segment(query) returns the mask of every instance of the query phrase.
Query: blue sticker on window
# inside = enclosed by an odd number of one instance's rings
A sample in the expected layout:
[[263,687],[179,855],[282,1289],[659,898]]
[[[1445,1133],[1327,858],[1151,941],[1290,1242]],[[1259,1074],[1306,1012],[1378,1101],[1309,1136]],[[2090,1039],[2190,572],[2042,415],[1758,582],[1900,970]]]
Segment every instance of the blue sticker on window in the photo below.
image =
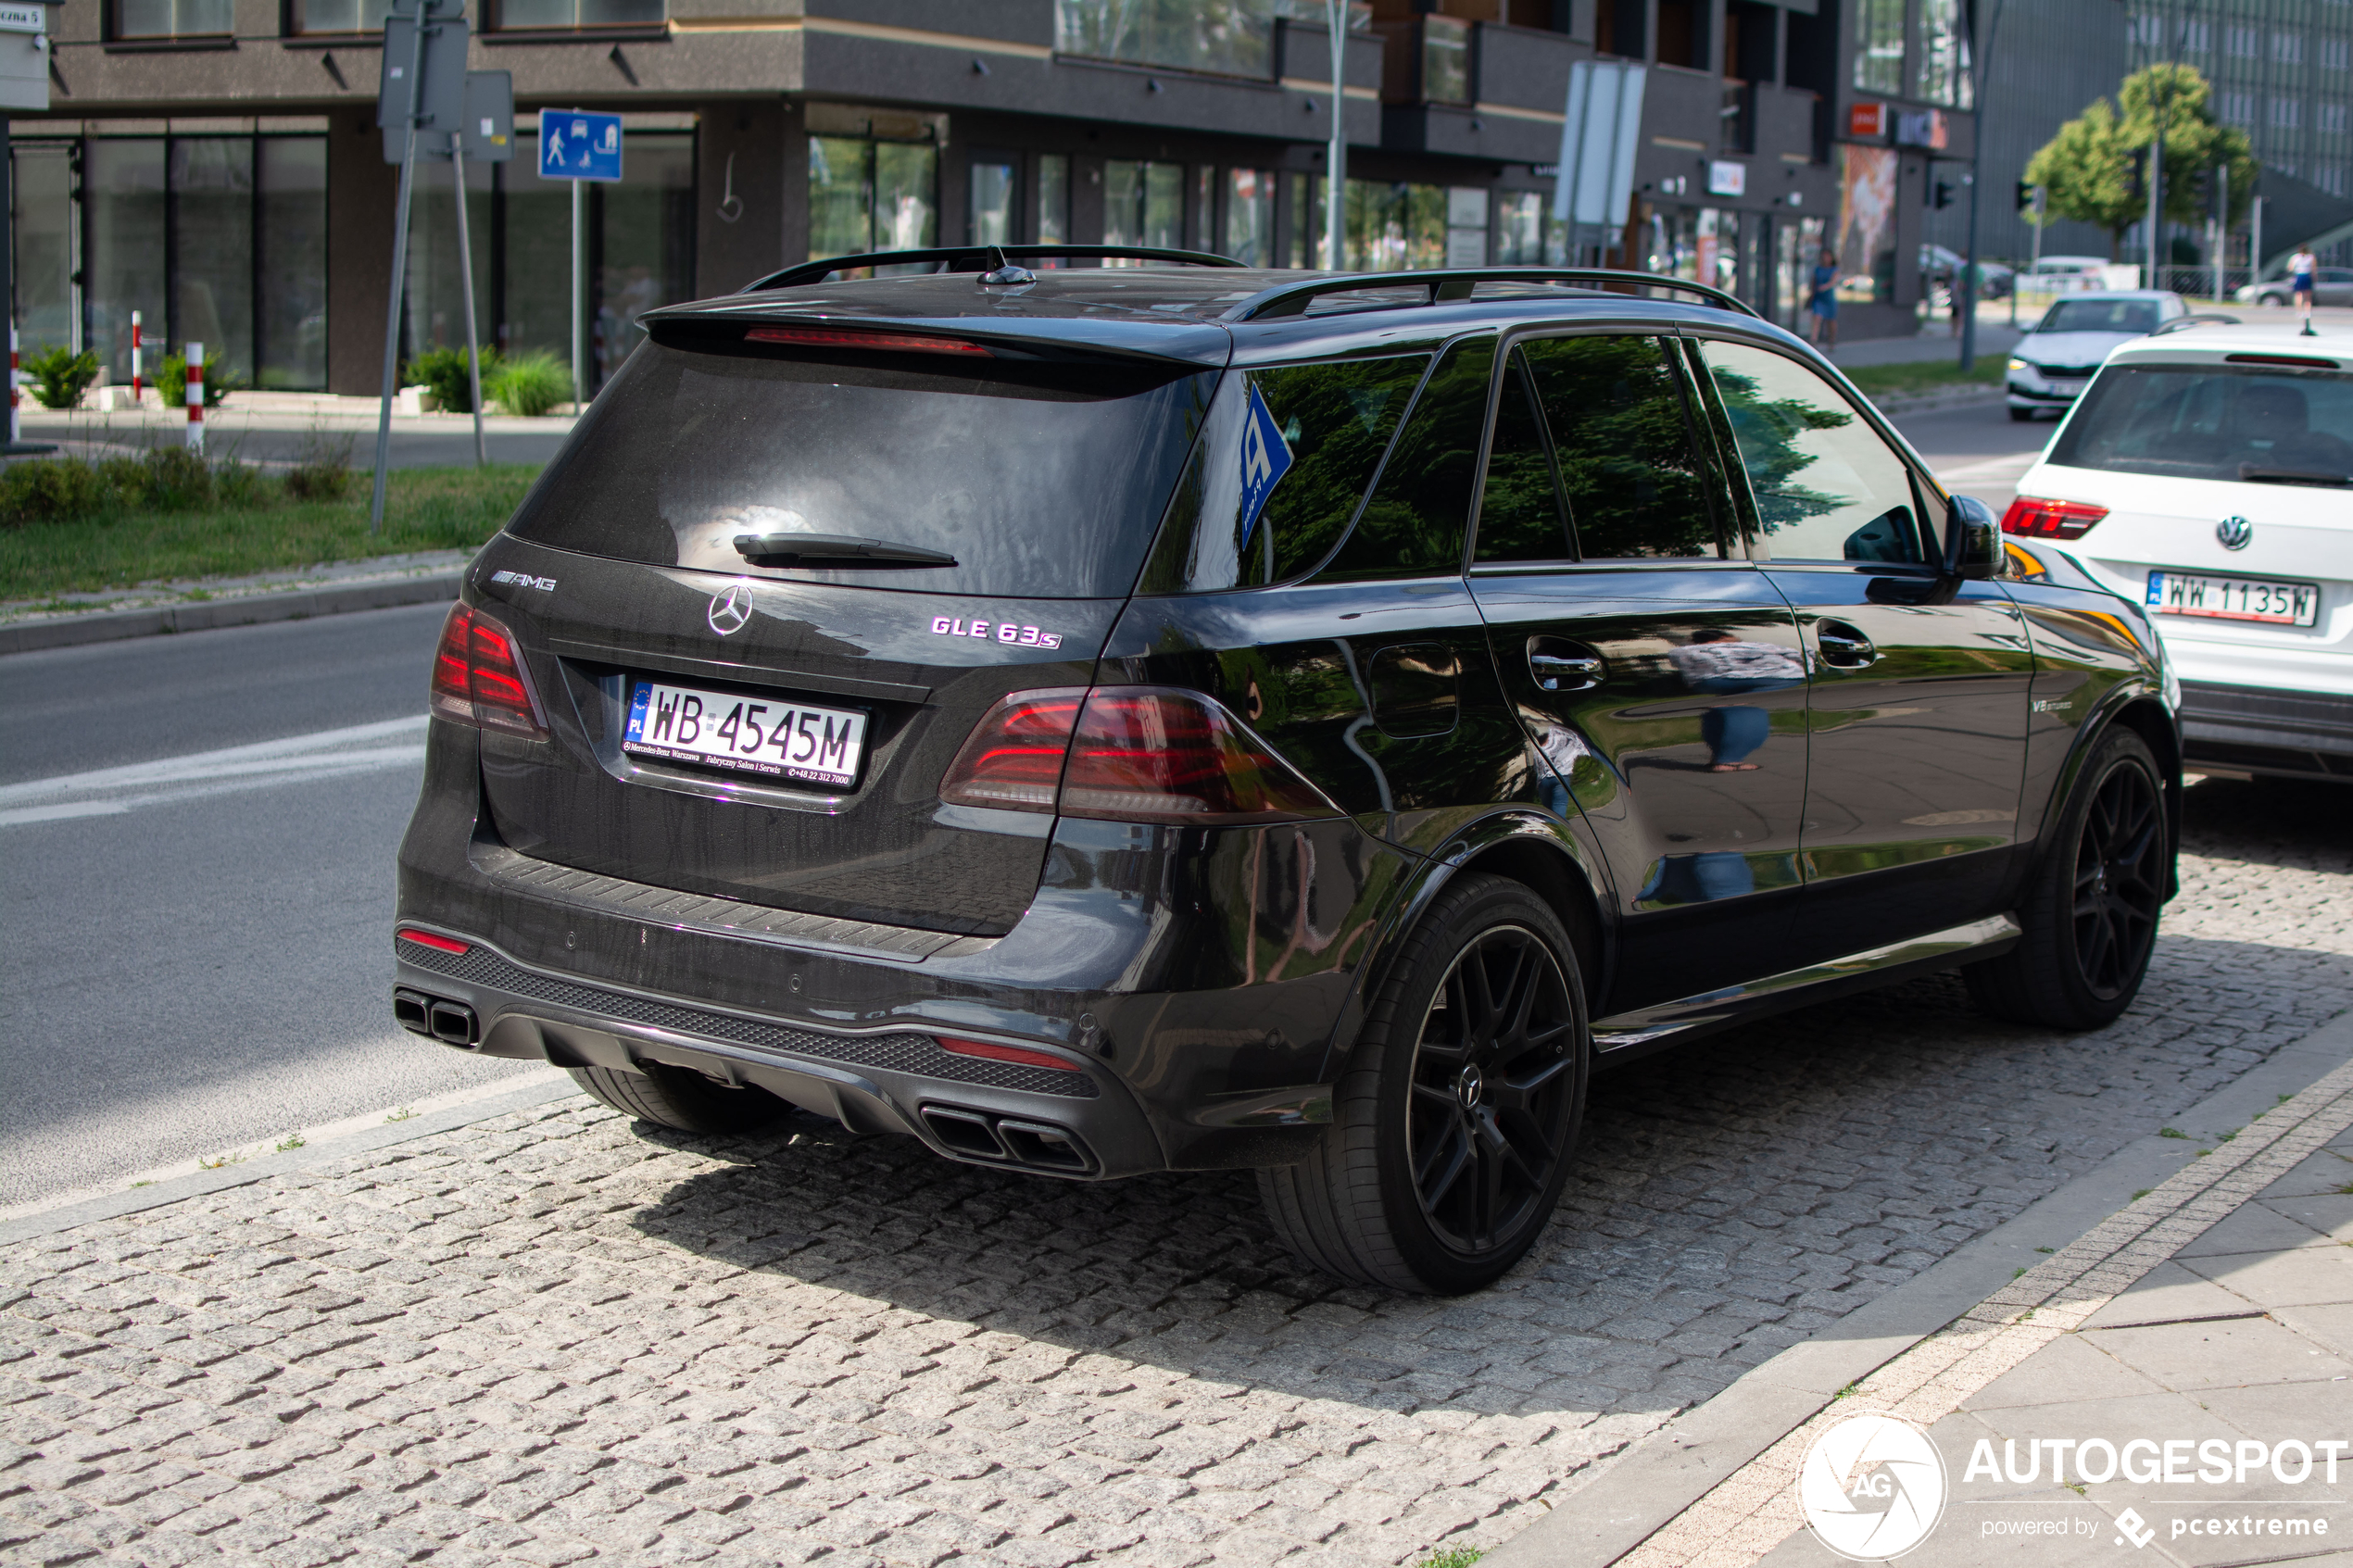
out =
[[1241,446],[1242,522],[1239,545],[1247,546],[1268,497],[1294,462],[1291,448],[1255,384],[1249,389]]

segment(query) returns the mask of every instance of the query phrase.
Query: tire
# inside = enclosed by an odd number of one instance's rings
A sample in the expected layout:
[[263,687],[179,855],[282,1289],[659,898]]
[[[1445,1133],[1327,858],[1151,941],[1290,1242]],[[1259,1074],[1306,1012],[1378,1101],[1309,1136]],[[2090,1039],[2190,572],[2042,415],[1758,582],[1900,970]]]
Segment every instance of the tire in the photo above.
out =
[[1309,1160],[1260,1173],[1261,1193],[1277,1231],[1309,1266],[1342,1279],[1410,1293],[1457,1294],[1488,1285],[1521,1260],[1544,1229],[1560,1197],[1581,1124],[1592,1055],[1584,994],[1571,943],[1558,916],[1523,884],[1470,872],[1443,889],[1409,935],[1378,993],[1334,1097],[1333,1119]]
[[2013,422],[2032,422],[2035,417],[2034,409],[2012,407],[2007,409],[2009,419]]
[[2143,984],[2150,959],[2173,851],[2165,820],[2163,777],[2146,745],[2131,731],[2116,727],[2100,738],[2068,802],[2051,849],[2032,873],[2020,915],[2024,934],[2010,953],[1963,970],[1972,998],[1982,1012],[2012,1022],[2069,1030],[2095,1029],[2112,1022],[2129,1007]]
[[568,1069],[571,1076],[590,1095],[607,1106],[632,1118],[683,1132],[706,1135],[736,1134],[754,1131],[783,1119],[793,1108],[757,1087],[728,1088],[691,1071],[648,1062],[641,1073],[591,1067]]

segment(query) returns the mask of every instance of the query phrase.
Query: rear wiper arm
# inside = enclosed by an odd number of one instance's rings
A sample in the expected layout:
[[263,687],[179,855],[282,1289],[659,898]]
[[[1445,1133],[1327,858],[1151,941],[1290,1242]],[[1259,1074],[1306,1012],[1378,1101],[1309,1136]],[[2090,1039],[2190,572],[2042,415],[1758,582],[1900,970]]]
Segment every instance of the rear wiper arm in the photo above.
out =
[[2343,473],[2262,466],[2248,462],[2241,464],[2239,477],[2243,482],[2327,487],[2353,487],[2353,476]]
[[736,535],[733,542],[737,552],[755,563],[786,565],[953,567],[959,563],[952,555],[870,537],[794,532],[766,534],[747,533]]

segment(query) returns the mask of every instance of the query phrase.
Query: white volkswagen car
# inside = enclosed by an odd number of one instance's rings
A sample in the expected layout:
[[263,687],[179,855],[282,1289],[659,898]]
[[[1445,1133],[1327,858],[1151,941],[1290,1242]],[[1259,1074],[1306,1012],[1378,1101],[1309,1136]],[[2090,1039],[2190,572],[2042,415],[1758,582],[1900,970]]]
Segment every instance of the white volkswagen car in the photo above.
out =
[[2167,291],[2118,291],[2065,298],[2054,303],[2036,325],[2012,349],[2007,370],[2007,404],[2012,420],[2028,421],[2044,409],[2063,410],[2076,398],[2111,351],[2187,313],[2180,295]]
[[2129,343],[2112,353],[2020,485],[2003,524],[2020,570],[2066,570],[2043,558],[2059,554],[2115,593],[2147,605],[2160,629],[2174,677],[2180,679],[2186,762],[2206,771],[2353,779],[2353,333],[2338,331],[2303,338],[2287,326],[2198,325]]

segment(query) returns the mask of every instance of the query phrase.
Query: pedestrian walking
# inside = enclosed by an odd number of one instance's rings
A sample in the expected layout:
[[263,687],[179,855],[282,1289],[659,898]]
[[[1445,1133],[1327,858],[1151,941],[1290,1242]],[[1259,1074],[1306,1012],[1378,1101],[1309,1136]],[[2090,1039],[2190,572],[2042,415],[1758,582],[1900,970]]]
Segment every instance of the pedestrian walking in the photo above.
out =
[[1818,346],[1834,350],[1837,335],[1837,301],[1835,292],[1837,278],[1836,255],[1829,247],[1823,247],[1811,275],[1811,287],[1806,308],[1813,318],[1812,340]]
[[2288,262],[2291,293],[2303,321],[2303,335],[2315,335],[2310,320],[2314,298],[2315,281],[2318,264],[2317,257],[2307,246],[2300,246]]

